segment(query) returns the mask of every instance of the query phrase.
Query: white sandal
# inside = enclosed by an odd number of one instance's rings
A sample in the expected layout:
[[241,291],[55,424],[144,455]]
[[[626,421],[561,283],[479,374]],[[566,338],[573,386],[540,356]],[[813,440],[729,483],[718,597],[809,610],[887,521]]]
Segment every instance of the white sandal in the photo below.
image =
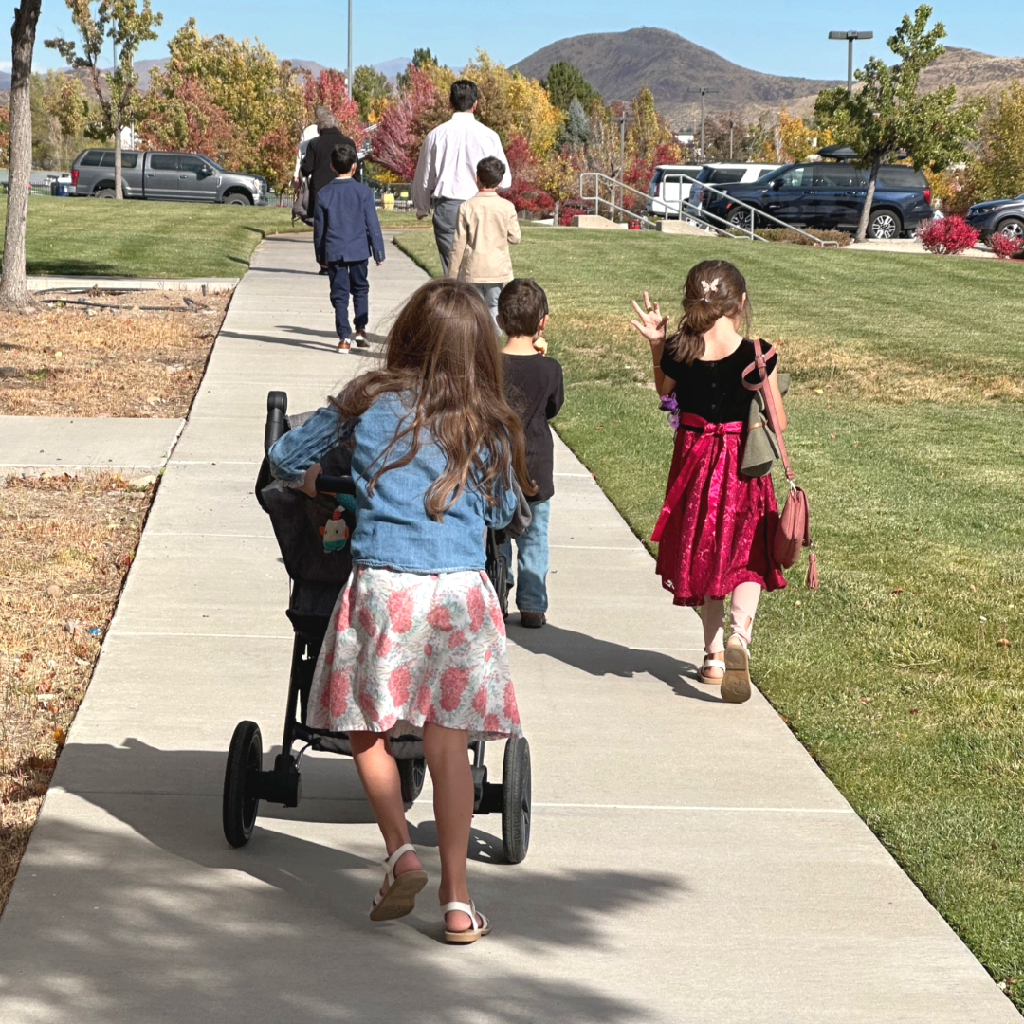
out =
[[725,668],[722,680],[722,700],[726,703],[743,703],[751,698],[751,682],[749,670],[750,657],[746,641],[742,635],[734,631],[727,642],[724,656]]
[[[700,678],[703,683],[711,685],[721,685],[726,667],[724,660],[715,658],[710,654],[705,654],[704,661],[700,671]],[[708,676],[705,671],[709,668],[721,669],[723,676]]]
[[428,880],[426,873],[421,869],[413,869],[395,878],[394,869],[399,859],[407,852],[416,852],[412,844],[405,844],[397,849],[388,857],[384,859],[386,890],[376,894],[370,914],[371,920],[376,921],[390,920],[406,916],[413,910],[416,896],[424,887]]
[[[476,941],[490,932],[490,925],[484,915],[476,910],[475,906],[472,901],[468,904],[460,902],[451,902],[442,906],[442,911],[446,921],[447,913],[454,911],[460,911],[465,913],[469,916],[472,923],[470,928],[460,931],[452,931],[445,927],[445,941],[452,944],[468,944]],[[480,924],[476,923],[479,917]]]

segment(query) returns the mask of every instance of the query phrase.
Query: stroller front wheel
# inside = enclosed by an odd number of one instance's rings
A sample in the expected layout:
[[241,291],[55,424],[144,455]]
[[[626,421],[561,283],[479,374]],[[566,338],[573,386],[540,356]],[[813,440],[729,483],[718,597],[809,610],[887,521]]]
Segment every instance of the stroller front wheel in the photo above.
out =
[[239,848],[247,844],[253,831],[258,811],[259,798],[257,790],[259,773],[262,769],[263,750],[261,733],[257,722],[242,721],[236,726],[230,744],[225,779],[223,799],[223,825],[225,836],[232,847]]
[[424,783],[426,771],[426,763],[424,757],[403,759],[397,761],[401,786],[401,793],[404,804],[412,804],[420,794]]

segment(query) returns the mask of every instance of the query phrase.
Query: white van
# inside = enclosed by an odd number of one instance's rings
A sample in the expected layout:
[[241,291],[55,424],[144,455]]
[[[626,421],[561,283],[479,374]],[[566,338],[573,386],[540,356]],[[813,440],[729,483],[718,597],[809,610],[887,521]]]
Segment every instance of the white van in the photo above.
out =
[[680,207],[685,197],[688,197],[692,182],[702,169],[700,165],[660,165],[655,167],[649,186],[646,210],[649,215],[656,215],[664,217],[680,217]]
[[699,215],[702,205],[700,198],[702,184],[713,185],[755,182],[779,169],[784,164],[736,163],[705,164],[695,176],[696,180],[699,184],[694,184],[685,196],[690,214]]

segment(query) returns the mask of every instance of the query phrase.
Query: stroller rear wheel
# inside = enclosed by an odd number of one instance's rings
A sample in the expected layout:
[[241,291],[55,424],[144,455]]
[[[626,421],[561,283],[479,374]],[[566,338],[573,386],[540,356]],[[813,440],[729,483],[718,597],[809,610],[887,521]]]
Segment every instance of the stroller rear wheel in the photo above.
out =
[[410,758],[397,761],[401,785],[401,793],[403,802],[411,805],[420,794],[424,783],[426,771],[426,763],[424,758]]
[[531,807],[531,769],[529,745],[524,737],[510,738],[506,743],[504,753],[502,794],[503,798],[502,819],[503,847],[505,857],[508,863],[517,864],[523,861],[529,847]]
[[223,825],[226,838],[232,847],[239,848],[247,844],[251,836],[258,812],[259,798],[257,790],[258,774],[262,769],[263,750],[261,733],[257,723],[244,721],[237,724],[231,740],[225,777],[223,804]]

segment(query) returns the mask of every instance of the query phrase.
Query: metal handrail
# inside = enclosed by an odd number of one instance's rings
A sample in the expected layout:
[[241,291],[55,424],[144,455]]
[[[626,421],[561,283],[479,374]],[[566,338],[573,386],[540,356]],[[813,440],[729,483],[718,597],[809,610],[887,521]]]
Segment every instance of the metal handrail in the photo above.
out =
[[[699,211],[688,202],[684,202],[681,196],[677,203],[677,219],[682,219],[684,207],[717,231],[729,237],[768,241],[756,234],[756,219],[768,220],[787,230],[793,231],[809,239],[815,247],[838,247],[838,242],[822,240],[804,230],[797,228],[766,212],[743,202],[730,194],[680,172],[680,177],[706,190],[731,199],[734,204],[749,211],[751,215],[749,231],[703,209]],[[623,212],[630,212],[608,200],[600,199],[600,178],[621,190],[626,190],[650,200],[650,195],[625,185],[617,179],[597,172],[583,172],[580,176],[580,198],[585,202],[594,201],[597,215],[601,202]],[[594,196],[587,196],[584,191],[584,178],[594,178]],[[659,198],[660,202],[669,207],[673,206],[673,201]],[[654,224],[646,218],[642,218],[650,227]],[[721,227],[710,221],[719,221]]]

